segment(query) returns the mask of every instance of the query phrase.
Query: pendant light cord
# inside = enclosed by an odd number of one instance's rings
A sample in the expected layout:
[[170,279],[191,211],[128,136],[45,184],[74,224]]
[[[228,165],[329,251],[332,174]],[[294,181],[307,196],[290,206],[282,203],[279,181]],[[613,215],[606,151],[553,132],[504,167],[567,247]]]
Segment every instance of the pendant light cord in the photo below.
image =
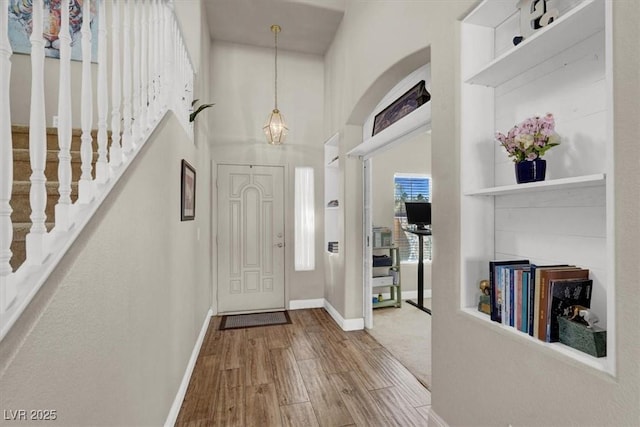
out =
[[277,95],[278,85],[277,87],[278,73],[277,61],[278,59],[278,36],[279,28],[278,28],[274,31],[275,37],[275,107],[276,111],[278,109],[278,105],[277,101],[278,101]]

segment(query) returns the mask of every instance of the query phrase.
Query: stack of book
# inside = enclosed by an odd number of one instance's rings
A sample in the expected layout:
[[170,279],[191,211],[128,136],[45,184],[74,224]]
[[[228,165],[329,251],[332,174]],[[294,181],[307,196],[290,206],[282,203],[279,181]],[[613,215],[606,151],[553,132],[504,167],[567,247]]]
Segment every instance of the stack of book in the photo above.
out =
[[489,262],[490,276],[490,300],[492,320],[514,328],[546,342],[559,342],[559,333],[558,316],[569,316],[571,306],[578,305],[590,308],[593,281],[589,277],[589,270],[567,265],[548,265],[544,266],[532,264],[527,260],[508,260]]
[[328,251],[332,253],[338,253],[338,241],[330,241],[332,242],[328,242]]

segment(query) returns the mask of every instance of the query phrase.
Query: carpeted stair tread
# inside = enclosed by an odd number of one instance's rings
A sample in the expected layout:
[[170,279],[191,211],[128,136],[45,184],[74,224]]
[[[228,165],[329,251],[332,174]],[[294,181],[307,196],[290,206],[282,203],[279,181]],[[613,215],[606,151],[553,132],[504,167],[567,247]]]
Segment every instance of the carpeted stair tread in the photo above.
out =
[[[26,259],[25,237],[29,232],[31,225],[31,209],[29,192],[31,187],[30,177],[32,173],[30,164],[29,143],[29,126],[12,125],[13,171],[14,179],[10,204],[12,208],[13,238],[11,249],[13,253],[11,264],[15,271]],[[45,226],[49,232],[55,225],[55,207],[59,198],[58,165],[59,161],[58,154],[59,149],[57,128],[46,128],[47,149],[46,156],[45,176],[47,180],[45,186],[47,197],[45,211],[46,218]],[[80,152],[82,131],[78,129],[73,129],[70,149],[72,182],[71,187],[71,199],[72,203],[77,200],[78,188],[78,181],[81,175],[81,157]],[[95,176],[95,164],[97,160],[97,130],[92,130],[92,163],[93,167],[92,176]],[[108,132],[108,147],[111,143],[111,132]]]
[[[14,181],[13,186],[12,194],[15,195],[25,194],[29,194],[31,183],[30,181]],[[58,191],[59,183],[56,181],[46,181],[45,184],[46,191],[48,196],[54,195],[58,195]],[[71,183],[71,187],[72,193],[77,189],[77,183]]]
[[[30,181],[14,181],[13,185],[12,198],[10,203],[13,210],[11,217],[13,222],[29,222],[30,218],[31,210],[29,193],[31,184]],[[59,198],[58,189],[59,183],[55,181],[49,181],[45,183],[47,195],[47,201],[45,211],[47,221],[53,221],[55,217],[55,205]],[[71,183],[71,201],[74,202],[77,200],[77,195],[78,183]]]
[[[12,141],[14,149],[29,149],[29,126],[19,125],[12,125]],[[49,150],[59,150],[58,139],[58,132],[57,128],[50,127],[46,128],[47,148]],[[82,131],[79,129],[73,129],[72,134],[71,151],[79,151],[80,149]],[[91,133],[93,141],[92,140],[93,151],[97,152],[97,130],[93,130]],[[110,136],[112,132],[108,131],[108,145],[110,144],[111,140]]]
[[[14,169],[13,173],[15,181],[28,181],[32,173],[31,169],[29,151],[28,149],[13,149]],[[45,177],[50,181],[54,181],[58,179],[58,168],[59,160],[57,151],[48,150],[46,158]],[[80,152],[75,151],[70,153],[71,159],[72,180],[77,182],[81,173],[81,161]],[[94,165],[97,160],[97,154],[94,154],[92,161]]]

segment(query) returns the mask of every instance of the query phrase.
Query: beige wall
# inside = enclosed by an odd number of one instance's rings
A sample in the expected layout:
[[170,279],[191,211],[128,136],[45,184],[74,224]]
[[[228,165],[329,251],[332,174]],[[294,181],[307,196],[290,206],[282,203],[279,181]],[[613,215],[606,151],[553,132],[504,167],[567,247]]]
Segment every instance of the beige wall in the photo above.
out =
[[[3,342],[0,357],[0,409],[57,409],[57,425],[159,425],[164,424],[210,304],[209,241],[208,147],[197,149],[188,139],[173,113],[169,113],[69,252]],[[180,159],[188,160],[197,170],[196,221],[180,222]]]
[[[459,261],[461,244],[459,230],[459,136],[457,131],[459,116],[458,20],[475,1],[443,2],[439,1],[349,2],[340,31],[326,57],[326,136],[347,126],[351,128],[362,123],[363,102],[368,103],[369,111],[376,103],[367,98],[367,92],[386,93],[379,85],[381,75],[413,52],[430,45],[432,69],[432,177],[437,184],[433,190],[433,226],[440,232],[434,237],[433,286],[434,318],[432,336],[433,377],[432,398],[434,411],[450,425],[535,425],[616,426],[640,424],[640,333],[639,294],[637,286],[640,232],[637,163],[639,147],[637,143],[640,89],[638,32],[636,24],[640,18],[640,4],[634,1],[614,0],[614,39],[616,162],[615,182],[616,188],[616,306],[618,330],[618,373],[616,378],[570,362],[527,341],[510,339],[459,313]],[[360,204],[362,182],[348,169],[360,166],[346,164],[345,200]],[[344,280],[345,313],[358,313],[357,300],[349,297],[362,282]],[[345,247],[361,248],[361,236],[346,235]],[[344,140],[348,149],[358,143],[358,137]],[[346,270],[361,268],[345,263]]]
[[[341,153],[345,153],[362,142],[362,132],[344,132],[351,128],[361,128],[365,119],[385,94],[403,78],[431,60],[432,66],[432,86],[440,82],[450,82],[451,86],[432,87],[432,115],[433,119],[444,116],[442,127],[432,133],[432,144],[446,144],[450,155],[452,151],[450,134],[454,128],[453,105],[453,82],[451,74],[453,59],[451,35],[440,27],[452,26],[452,21],[470,7],[473,1],[452,2],[428,1],[417,2],[411,1],[347,2],[345,15],[334,41],[325,56],[325,117],[324,136],[329,136],[339,131],[351,135],[341,140]],[[345,236],[345,256],[342,289],[335,289],[328,299],[347,318],[362,317],[362,216],[361,212],[362,190],[362,165],[358,159],[347,159],[343,168],[345,178],[344,229],[351,236]],[[453,177],[449,169],[447,181]],[[439,17],[430,24],[430,17]],[[428,155],[426,147],[423,155]]]
[[[323,141],[321,129],[323,119],[323,58],[318,56],[278,50],[278,106],[285,118],[290,130],[285,144],[279,147],[269,146],[261,129],[274,106],[274,53],[272,49],[215,41],[211,48],[211,101],[217,104],[205,113],[210,118],[211,134],[209,141],[216,164],[243,164],[284,165],[285,171],[285,301],[323,298],[324,287],[323,240]],[[311,166],[315,173],[316,232],[316,267],[314,271],[294,272],[294,192],[294,174],[296,166]],[[217,229],[217,216],[213,208],[212,227]],[[287,37],[284,31],[280,37]]]
[[[31,55],[15,54],[11,58],[12,63],[10,92],[11,106],[11,120],[13,124],[28,125],[30,118],[31,74]],[[53,127],[53,116],[58,116],[58,87],[60,75],[59,59],[45,58],[44,78],[45,98],[45,112],[46,126]],[[73,128],[81,128],[81,103],[82,63],[78,61],[71,61],[71,92],[72,124]],[[97,109],[95,105],[97,86],[97,65],[92,63],[92,96],[94,101],[93,116],[93,129],[97,128]]]
[[[409,140],[376,155],[372,159],[373,166],[372,171],[372,225],[388,227],[393,230],[393,221],[395,205],[394,198],[394,174],[399,173],[431,175],[431,134],[425,133],[413,137]],[[408,262],[401,265],[402,292],[417,290],[417,262]],[[431,262],[424,262],[424,289],[431,289]]]
[[[212,296],[212,256],[210,219],[211,199],[211,157],[209,147],[207,121],[198,119],[195,126],[196,144],[189,140],[174,114],[170,111],[91,221],[0,346],[0,409],[56,409],[58,420],[50,425],[163,425],[181,382],[194,345],[210,307]],[[196,220],[180,222],[180,163],[184,158],[197,170]],[[202,61],[195,84],[196,91],[209,95],[208,69],[209,41],[205,39],[196,47],[207,60]],[[20,57],[17,61],[23,69],[30,66]],[[28,425],[23,420],[16,425]]]

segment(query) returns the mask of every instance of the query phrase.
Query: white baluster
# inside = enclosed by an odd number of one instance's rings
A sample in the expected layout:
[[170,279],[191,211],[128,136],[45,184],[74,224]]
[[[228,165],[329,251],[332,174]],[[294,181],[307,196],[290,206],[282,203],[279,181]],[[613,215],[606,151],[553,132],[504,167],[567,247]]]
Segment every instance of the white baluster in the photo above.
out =
[[163,34],[164,34],[164,60],[162,76],[164,80],[162,86],[163,103],[166,108],[173,108],[171,102],[173,98],[173,94],[172,90],[176,85],[173,78],[173,36],[173,28],[170,17],[171,11],[168,5],[163,4],[164,26]]
[[58,176],[59,186],[58,191],[60,196],[55,207],[56,230],[63,231],[69,230],[71,223],[70,213],[71,201],[71,190],[72,174],[70,149],[72,140],[72,118],[71,95],[71,40],[69,22],[69,0],[61,0],[61,24],[59,32],[60,54],[59,66],[60,70],[58,104],[58,143],[59,147],[58,160]]
[[98,151],[98,158],[96,164],[96,183],[103,184],[108,180],[109,176],[107,153],[108,140],[107,127],[108,105],[107,68],[107,33],[106,28],[107,24],[106,13],[105,0],[98,0],[98,17],[99,21],[98,28],[98,60],[97,93],[98,129],[97,135]]
[[159,45],[158,48],[157,64],[156,68],[158,85],[158,97],[157,101],[159,113],[162,113],[165,105],[164,90],[165,81],[164,80],[165,76],[163,75],[166,59],[166,54],[168,45],[166,43],[166,30],[167,32],[165,9],[162,2],[158,0],[156,4],[158,16],[158,28],[157,37]]
[[161,44],[162,40],[161,25],[158,0],[153,0],[154,30],[153,38],[154,42],[153,56],[154,60],[153,62],[154,90],[153,101],[154,123],[159,119],[160,109],[160,91],[161,87],[160,82],[160,72],[159,68],[161,52]]
[[0,0],[0,141],[0,313],[4,312],[9,305],[14,301],[16,294],[16,289],[9,276],[13,272],[10,263],[12,253],[10,249],[13,237],[13,228],[11,218],[12,209],[10,203],[13,180],[13,153],[10,108],[10,93],[11,59],[12,51],[8,37],[8,0]]
[[30,160],[32,172],[30,177],[31,185],[30,192],[31,216],[32,225],[29,233],[26,237],[27,263],[33,265],[42,264],[45,255],[43,245],[44,237],[47,231],[45,224],[46,216],[45,211],[47,199],[45,170],[47,146],[46,137],[44,78],[44,56],[45,58],[43,31],[43,0],[34,0],[33,4],[31,44],[31,66],[32,70],[29,142]]
[[139,21],[141,26],[141,52],[140,79],[140,123],[141,136],[146,134],[146,131],[148,127],[148,50],[148,22],[147,3],[142,0],[141,9],[141,20]]
[[[125,0],[124,4],[123,19],[123,94],[124,101],[123,106],[123,141],[122,152],[129,153],[133,150],[132,119],[133,106],[132,105],[132,65],[131,36],[130,32],[131,24],[131,12],[130,0]],[[119,0],[114,0],[115,4]]]
[[147,68],[148,82],[147,90],[148,90],[147,102],[149,127],[155,118],[153,105],[155,89],[154,72],[153,64],[154,64],[155,45],[154,16],[154,0],[149,0],[147,7],[148,22],[147,41],[148,39],[147,50],[147,58],[148,64]]
[[134,9],[135,13],[133,23],[134,21],[134,43],[133,66],[133,115],[132,138],[132,146],[135,147],[141,138],[141,67],[141,10],[141,4],[140,0],[134,0]]
[[120,4],[117,0],[113,0],[112,7],[112,98],[111,127],[111,138],[112,140],[110,148],[110,167],[117,168],[122,162],[122,152],[120,142],[120,114],[121,92],[120,61],[120,43],[119,45],[120,17],[119,12]]
[[78,200],[80,204],[85,204],[90,202],[94,196],[94,183],[92,179],[92,161],[93,153],[91,129],[93,112],[92,89],[91,62],[91,43],[90,20],[90,0],[84,0],[82,12],[83,18],[81,33],[82,37],[82,71],[81,94],[81,125],[82,129],[81,140],[81,169],[82,171],[78,189],[79,195]]

